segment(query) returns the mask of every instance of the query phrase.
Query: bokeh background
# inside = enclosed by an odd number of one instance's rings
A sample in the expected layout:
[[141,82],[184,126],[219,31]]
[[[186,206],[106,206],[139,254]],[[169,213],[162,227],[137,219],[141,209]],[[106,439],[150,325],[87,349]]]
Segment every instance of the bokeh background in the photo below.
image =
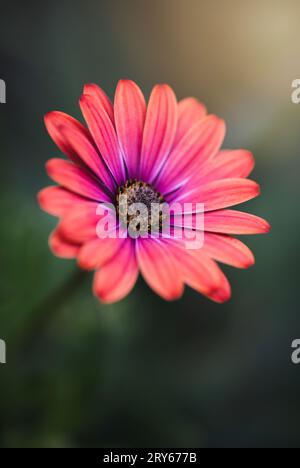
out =
[[[1,156],[0,231],[1,283],[0,337],[7,342],[7,365],[0,365],[0,446],[7,447],[300,447],[300,366],[291,364],[291,341],[300,337],[299,282],[299,250],[300,106],[291,103],[291,81],[300,77],[300,5],[298,0],[118,0],[80,2],[61,0],[49,2],[1,2],[0,77],[7,82],[7,104],[0,104],[0,152]],[[62,110],[80,119],[78,100],[84,83],[97,81],[112,97],[118,78],[133,78],[148,95],[155,82],[166,82],[172,85],[178,97],[195,96],[204,102],[210,110],[226,120],[228,131],[225,146],[235,148],[246,147],[254,152],[256,159],[254,178],[262,184],[262,197],[245,205],[246,210],[267,218],[273,227],[270,235],[245,238],[256,255],[256,267],[245,271],[224,268],[233,286],[233,298],[225,305],[215,304],[188,289],[181,301],[168,303],[155,296],[141,280],[128,298],[117,305],[101,306],[91,295],[91,276],[80,274],[74,262],[55,258],[48,249],[47,237],[57,221],[38,209],[36,192],[49,183],[44,168],[45,161],[60,154],[44,130],[43,115],[50,110]]]

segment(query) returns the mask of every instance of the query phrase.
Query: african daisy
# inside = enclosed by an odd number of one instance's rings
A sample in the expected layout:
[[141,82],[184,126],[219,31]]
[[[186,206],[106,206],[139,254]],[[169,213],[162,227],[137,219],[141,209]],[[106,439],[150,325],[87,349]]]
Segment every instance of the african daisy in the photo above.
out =
[[[85,85],[80,105],[87,127],[65,113],[54,111],[44,116],[47,130],[56,144],[68,159],[50,159],[46,166],[49,177],[58,185],[45,188],[38,195],[40,206],[47,212],[59,218],[59,222],[49,241],[53,254],[65,258],[76,258],[81,268],[94,271],[94,293],[103,302],[110,303],[122,299],[132,290],[140,272],[150,287],[167,301],[180,298],[186,284],[218,303],[228,300],[231,294],[229,282],[216,262],[220,262],[239,268],[246,268],[254,264],[254,256],[247,246],[232,235],[265,233],[269,231],[269,224],[257,216],[227,208],[256,197],[260,193],[258,184],[247,178],[253,169],[254,161],[252,154],[245,150],[220,150],[225,134],[225,123],[215,115],[207,115],[205,106],[192,97],[177,102],[174,92],[168,85],[157,85],[153,88],[147,105],[139,87],[133,81],[123,80],[118,83],[113,104],[101,88],[94,84]],[[115,206],[117,215],[115,219],[116,231],[120,225],[120,194],[128,195],[128,204],[142,202],[149,206],[152,202],[177,203],[202,203],[204,208],[203,246],[196,249],[186,249],[184,238],[177,235],[184,229],[197,230],[196,212],[191,211],[188,217],[172,215],[170,219],[173,236],[127,236],[100,238],[97,234],[98,215],[97,210],[99,203],[108,203]]]

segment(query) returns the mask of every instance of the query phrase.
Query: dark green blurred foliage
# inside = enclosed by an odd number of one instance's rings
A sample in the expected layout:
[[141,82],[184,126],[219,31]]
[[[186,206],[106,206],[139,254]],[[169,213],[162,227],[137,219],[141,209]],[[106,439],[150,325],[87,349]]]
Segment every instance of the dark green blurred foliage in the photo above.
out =
[[[7,364],[0,367],[0,446],[197,447],[300,446],[299,415],[300,367],[291,364],[291,341],[300,337],[300,321],[298,301],[299,279],[299,185],[300,107],[292,104],[290,98],[292,80],[299,77],[299,1],[254,1],[142,0],[73,2],[65,0],[47,3],[11,2],[1,7],[0,54],[0,77],[7,82],[7,104],[0,106],[1,195],[0,199],[1,283],[0,337],[7,341]],[[91,290],[92,275],[78,273],[75,262],[56,259],[48,250],[47,238],[56,221],[38,209],[35,192],[49,183],[44,170],[46,160],[59,154],[44,131],[43,116],[48,110],[59,109],[80,118],[77,102],[84,82],[99,82],[111,96],[118,79],[128,77],[136,80],[147,94],[156,82],[170,82],[179,98],[192,94],[207,103],[208,110],[224,117],[228,125],[227,147],[248,147],[257,156],[254,178],[262,184],[262,197],[246,205],[245,210],[266,217],[272,224],[271,235],[245,239],[257,258],[256,266],[246,272],[225,268],[233,287],[233,297],[227,305],[215,305],[189,289],[178,302],[167,303],[154,295],[141,280],[131,295],[120,304],[102,306],[93,298]]]

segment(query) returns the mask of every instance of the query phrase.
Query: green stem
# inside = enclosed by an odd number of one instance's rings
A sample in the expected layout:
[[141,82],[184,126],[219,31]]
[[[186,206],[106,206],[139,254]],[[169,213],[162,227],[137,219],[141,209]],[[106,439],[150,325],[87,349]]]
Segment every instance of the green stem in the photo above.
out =
[[32,349],[45,333],[51,323],[62,307],[76,292],[88,277],[87,273],[81,270],[77,269],[58,287],[58,289],[50,294],[34,309],[30,315],[33,317],[29,327],[20,339],[17,348],[17,353],[20,358],[23,358]]

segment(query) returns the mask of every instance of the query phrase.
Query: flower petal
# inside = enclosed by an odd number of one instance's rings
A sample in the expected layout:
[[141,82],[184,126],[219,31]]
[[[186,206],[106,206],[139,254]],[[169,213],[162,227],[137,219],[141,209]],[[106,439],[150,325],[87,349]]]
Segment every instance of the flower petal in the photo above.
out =
[[247,234],[255,234],[268,233],[270,230],[270,226],[268,222],[258,216],[234,210],[221,210],[207,213],[206,212],[204,222],[206,231],[240,235]]
[[140,177],[146,182],[152,182],[167,158],[174,142],[177,126],[177,104],[175,95],[171,88],[167,85],[156,85],[153,90],[150,97],[147,109],[143,138],[141,154],[141,158]]
[[61,258],[71,259],[76,257],[79,251],[80,246],[65,239],[59,229],[55,229],[52,233],[49,238],[49,246],[54,255]]
[[186,98],[178,102],[178,123],[176,135],[174,145],[174,147],[190,129],[193,125],[201,119],[206,116],[207,112],[205,106],[194,98]]
[[81,244],[93,239],[97,238],[97,233],[96,228],[100,218],[97,214],[97,210],[98,204],[93,202],[86,202],[81,204],[78,204],[65,215],[61,220],[59,224],[59,229],[63,236],[68,240],[77,243]]
[[50,186],[43,189],[39,192],[37,197],[40,207],[46,212],[52,215],[59,217],[63,215],[77,203],[81,203],[85,201],[85,199],[61,187],[55,186]]
[[161,193],[167,193],[185,184],[186,180],[192,175],[196,174],[208,159],[213,157],[219,150],[224,138],[225,132],[225,126],[224,121],[213,115],[210,115],[198,121],[185,135],[171,152],[168,159],[167,163],[164,167],[159,176],[156,185]]
[[183,290],[183,284],[179,270],[170,253],[165,243],[155,239],[145,239],[139,238],[137,241],[137,258],[140,270],[144,278],[150,287],[158,294],[166,300],[173,300],[181,297]]
[[247,179],[233,178],[224,179],[210,182],[204,184],[195,189],[188,192],[183,191],[182,195],[178,196],[176,200],[177,202],[186,203],[191,203],[195,204],[197,203],[204,204],[204,211],[208,211],[217,210],[242,203],[258,196],[260,191],[259,185],[255,182]]
[[94,293],[103,303],[112,303],[121,300],[131,291],[135,284],[138,276],[138,270],[134,247],[134,242],[128,238],[122,245],[122,247],[113,258],[102,266],[95,274],[93,290],[94,288]]
[[92,141],[91,136],[86,128],[78,121],[69,115],[59,111],[53,111],[46,114],[44,118],[45,125],[49,134],[52,139],[62,152],[74,162],[80,165],[83,164],[81,160],[73,146],[71,146],[69,141],[67,141],[65,137],[61,132],[61,126],[65,126],[74,131],[81,134],[86,140]]
[[204,236],[204,243],[202,250],[210,257],[216,260],[229,265],[239,268],[248,268],[255,263],[254,257],[250,249],[243,243],[239,240],[235,238],[226,235],[209,233],[206,232]]
[[68,161],[61,159],[50,159],[46,164],[46,169],[50,178],[63,187],[77,194],[90,199],[105,202],[110,202],[111,200],[109,196],[102,189],[99,181],[98,181],[86,170]]
[[220,268],[219,270],[220,278],[220,283],[221,283],[220,287],[213,291],[211,293],[208,297],[212,300],[218,303],[222,303],[226,302],[230,299],[231,295],[231,287],[229,282],[227,278]]
[[[228,234],[235,234],[239,235],[246,234],[257,234],[268,233],[270,230],[270,226],[268,222],[258,216],[234,210],[218,210],[210,212],[206,212],[204,216],[204,231]],[[197,229],[200,224],[200,231],[202,228],[200,221],[197,227],[196,214],[185,214],[184,216],[180,216],[176,215],[170,217],[170,225],[181,228],[183,227],[187,229]]]
[[98,105],[99,107],[104,108],[104,109],[110,118],[113,124],[114,122],[114,112],[112,103],[106,94],[98,85],[91,83],[92,84],[87,84],[84,86],[83,93],[84,94],[92,97],[96,106]]
[[138,86],[132,80],[120,80],[117,86],[116,91],[114,105],[116,127],[119,143],[124,155],[128,171],[129,178],[134,178],[138,177],[138,172],[142,141],[143,131],[146,112],[146,103],[143,94]]
[[208,182],[214,180],[229,178],[247,178],[253,169],[255,162],[252,153],[248,151],[240,149],[241,150],[225,150],[220,152],[213,158],[206,163],[201,170],[198,178],[203,181]]
[[107,237],[102,239],[94,239],[88,242],[82,246],[79,252],[78,259],[79,266],[84,269],[88,270],[92,270],[98,268],[102,266],[108,261],[112,259],[117,253],[120,248],[122,248],[123,244],[126,240],[121,238],[111,238]]
[[112,177],[106,165],[99,154],[97,149],[95,148],[94,143],[81,132],[74,128],[70,128],[63,124],[60,128],[61,133],[64,137],[64,141],[68,144],[71,149],[72,147],[78,156],[86,165],[104,184],[107,187],[114,193],[116,187]]
[[165,240],[165,242],[169,244],[171,254],[176,263],[180,273],[181,277],[186,284],[202,294],[217,302],[224,302],[230,298],[231,290],[227,279],[214,260],[208,257],[201,249],[197,250],[190,250],[186,249],[181,241],[175,240]]
[[103,106],[99,105],[95,105],[95,100],[90,95],[82,95],[80,99],[80,105],[81,109],[90,131],[99,150],[107,166],[114,177],[118,184],[122,184],[125,180],[125,171],[124,164],[115,129],[111,120]]
[[78,204],[67,213],[62,219],[59,225],[60,230],[66,239],[82,244],[98,237],[98,223],[103,220],[109,224],[108,229],[116,229],[116,218],[113,212],[110,214],[109,208],[103,210],[103,213],[98,211],[99,204],[94,202],[85,202],[81,204]]

